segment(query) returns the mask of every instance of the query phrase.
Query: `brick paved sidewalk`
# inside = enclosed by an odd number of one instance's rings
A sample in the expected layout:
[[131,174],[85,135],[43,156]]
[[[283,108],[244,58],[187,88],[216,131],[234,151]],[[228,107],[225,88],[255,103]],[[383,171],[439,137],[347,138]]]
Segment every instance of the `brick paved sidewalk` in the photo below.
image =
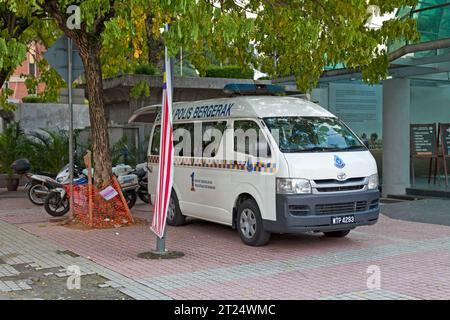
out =
[[[37,207],[21,210],[10,205],[4,210],[0,207],[0,257],[11,252],[20,252],[20,256],[6,261],[10,265],[23,261],[36,264],[39,268],[56,266],[65,268],[70,264],[79,264],[85,274],[95,273],[107,279],[104,283],[135,299],[450,299],[450,227],[402,221],[381,216],[380,222],[375,226],[359,228],[351,232],[348,238],[340,239],[325,238],[319,234],[291,235],[274,235],[269,245],[261,248],[248,247],[242,244],[236,232],[227,227],[200,221],[195,221],[183,227],[168,229],[167,248],[185,252],[185,257],[174,260],[145,260],[138,258],[137,253],[154,249],[155,239],[146,225],[115,229],[82,231],[56,225],[42,209]],[[372,265],[379,266],[381,273],[381,289],[367,289],[368,276],[367,268]],[[149,206],[138,204],[133,211],[136,216],[148,216],[151,211]],[[69,250],[81,257],[56,253]]]

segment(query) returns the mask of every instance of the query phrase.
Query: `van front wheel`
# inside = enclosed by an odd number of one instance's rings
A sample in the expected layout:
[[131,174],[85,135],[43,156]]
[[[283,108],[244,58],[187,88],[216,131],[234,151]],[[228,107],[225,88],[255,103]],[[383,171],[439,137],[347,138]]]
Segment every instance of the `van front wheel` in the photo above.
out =
[[256,202],[252,199],[248,199],[241,203],[238,208],[237,217],[237,229],[242,241],[246,244],[252,246],[262,246],[268,243],[270,236],[270,232],[264,231],[262,219],[259,208]]
[[171,191],[171,196],[169,201],[169,205],[167,213],[167,224],[171,226],[179,226],[184,225],[186,221],[186,217],[182,214],[179,205],[178,199],[175,193]]

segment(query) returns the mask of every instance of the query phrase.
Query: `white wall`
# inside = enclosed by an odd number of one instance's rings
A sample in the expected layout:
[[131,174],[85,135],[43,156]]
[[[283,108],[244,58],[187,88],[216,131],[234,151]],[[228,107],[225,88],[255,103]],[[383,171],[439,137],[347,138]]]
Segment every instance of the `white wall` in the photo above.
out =
[[[20,122],[22,129],[26,132],[30,132],[38,130],[42,128],[58,129],[69,130],[69,112],[67,104],[45,103],[19,103],[15,112],[15,120]],[[89,110],[88,105],[82,105],[76,104],[73,105],[74,127],[76,129],[82,129],[90,125],[89,116]]]

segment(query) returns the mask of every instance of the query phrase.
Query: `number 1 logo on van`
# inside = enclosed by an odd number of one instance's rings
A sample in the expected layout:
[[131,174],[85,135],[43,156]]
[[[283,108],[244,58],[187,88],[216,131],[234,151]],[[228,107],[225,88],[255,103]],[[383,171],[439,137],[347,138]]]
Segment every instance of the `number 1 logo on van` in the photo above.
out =
[[191,180],[191,188],[190,190],[195,192],[196,191],[195,188],[195,179],[194,181],[195,172],[192,172],[191,176],[190,174]]

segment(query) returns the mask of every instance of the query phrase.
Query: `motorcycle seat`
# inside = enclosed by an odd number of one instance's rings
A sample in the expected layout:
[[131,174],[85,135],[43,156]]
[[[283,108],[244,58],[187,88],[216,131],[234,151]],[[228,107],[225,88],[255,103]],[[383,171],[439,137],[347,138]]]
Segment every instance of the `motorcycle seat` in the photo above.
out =
[[43,171],[38,171],[36,172],[35,173],[35,174],[40,175],[46,176],[52,178],[56,178],[57,174]]
[[141,169],[137,170],[133,173],[137,175],[139,179],[143,178],[146,174],[146,171],[144,169]]

